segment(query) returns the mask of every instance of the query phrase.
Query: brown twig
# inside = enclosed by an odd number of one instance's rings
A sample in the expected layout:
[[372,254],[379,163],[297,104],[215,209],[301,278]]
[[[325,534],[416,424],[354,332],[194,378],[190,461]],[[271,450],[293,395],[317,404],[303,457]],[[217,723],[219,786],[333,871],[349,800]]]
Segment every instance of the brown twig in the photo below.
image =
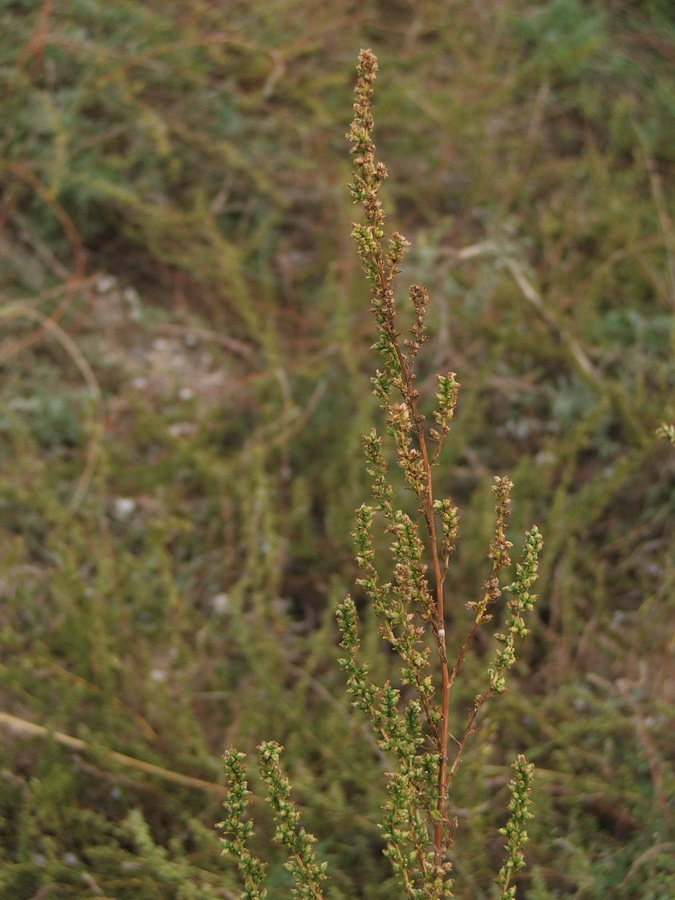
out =
[[[204,791],[220,798],[224,797],[227,792],[224,786],[180,773],[109,749],[107,753],[111,761],[161,779],[184,786]],[[50,738],[60,744],[82,753],[93,754],[93,749],[84,741],[62,732],[53,730],[8,713],[0,712],[0,724],[11,732],[27,736]]]

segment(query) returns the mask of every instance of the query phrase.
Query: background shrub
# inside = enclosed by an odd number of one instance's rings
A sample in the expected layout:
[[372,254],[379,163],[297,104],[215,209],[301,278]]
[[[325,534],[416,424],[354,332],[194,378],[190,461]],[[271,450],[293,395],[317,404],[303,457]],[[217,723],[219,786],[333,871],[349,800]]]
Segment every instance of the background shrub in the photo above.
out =
[[[429,393],[437,370],[460,371],[463,389],[449,448],[448,488],[474,529],[463,536],[451,587],[462,609],[491,537],[491,472],[507,472],[514,482],[513,534],[537,521],[548,542],[540,573],[541,616],[514,691],[484,725],[463,786],[457,880],[460,896],[489,897],[492,861],[477,853],[487,832],[501,848],[494,811],[504,807],[503,763],[526,745],[540,772],[525,889],[531,897],[664,898],[673,894],[672,632],[674,465],[671,446],[652,437],[658,423],[673,420],[673,309],[675,302],[673,75],[675,24],[668,4],[598,2],[336,3],[290,0],[271,3],[26,2],[3,6],[1,55],[0,278],[2,285],[0,415],[1,694],[4,713],[83,740],[88,752],[20,730],[2,745],[0,887],[19,900],[44,889],[59,897],[234,897],[235,876],[211,827],[220,816],[220,753],[231,742],[250,750],[263,736],[280,740],[321,854],[339,872],[334,897],[396,898],[377,830],[381,763],[343,695],[331,609],[354,581],[350,533],[353,511],[367,491],[359,443],[376,413],[366,385],[372,336],[361,275],[351,247],[346,144],[354,54],[371,44],[379,55],[378,143],[394,176],[386,187],[391,223],[416,240],[404,277],[430,286]],[[164,778],[123,763],[114,752],[163,768]],[[214,790],[170,780],[171,772],[210,783]],[[273,859],[270,874],[282,886],[285,872]]]

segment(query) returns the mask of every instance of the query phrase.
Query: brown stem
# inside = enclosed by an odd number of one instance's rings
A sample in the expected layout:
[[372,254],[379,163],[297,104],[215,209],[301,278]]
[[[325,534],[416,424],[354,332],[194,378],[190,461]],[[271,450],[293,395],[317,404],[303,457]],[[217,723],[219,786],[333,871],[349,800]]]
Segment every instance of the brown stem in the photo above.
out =
[[[451,683],[448,667],[444,622],[444,581],[438,551],[433,499],[432,469],[427,448],[422,416],[418,410],[411,372],[398,342],[398,335],[395,330],[392,310],[386,326],[389,338],[395,350],[405,387],[403,398],[410,410],[424,467],[425,487],[421,501],[423,514],[429,538],[436,592],[435,613],[431,621],[439,652],[442,685],[440,729],[434,729],[436,748],[439,757],[437,787],[438,797],[436,807],[439,819],[434,825],[434,862],[436,867],[441,867],[444,850],[444,812],[446,801],[446,791],[450,780],[447,775],[450,689]],[[381,251],[377,253],[376,263],[380,288],[378,292],[383,299],[390,294],[393,272],[386,276]]]
[[442,683],[440,733],[436,740],[439,759],[437,811],[442,818],[434,824],[434,839],[435,865],[440,866],[442,862],[443,846],[443,815],[445,804],[447,749],[449,725],[449,704],[451,683],[448,669],[444,622],[444,583],[438,551],[435,519],[433,505],[433,489],[431,465],[429,459],[421,415],[418,410],[409,370],[399,346],[395,343],[397,354],[405,382],[407,396],[404,398],[411,411],[423,463],[425,476],[425,491],[422,499],[424,516],[429,538],[436,591],[435,616],[432,623],[439,651]]

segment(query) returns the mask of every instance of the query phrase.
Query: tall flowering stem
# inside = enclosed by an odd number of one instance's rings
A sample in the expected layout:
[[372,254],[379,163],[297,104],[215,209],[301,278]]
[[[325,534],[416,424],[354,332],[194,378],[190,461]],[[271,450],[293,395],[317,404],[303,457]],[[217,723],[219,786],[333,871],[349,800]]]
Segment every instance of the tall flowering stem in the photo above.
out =
[[[397,570],[401,577],[412,577],[416,584],[414,592],[422,617],[430,622],[439,652],[441,683],[440,709],[430,713],[438,757],[438,771],[436,809],[438,820],[434,826],[435,863],[439,866],[443,852],[443,811],[445,803],[449,700],[450,682],[445,639],[444,584],[445,572],[437,539],[431,463],[424,417],[418,408],[419,394],[415,387],[414,361],[422,344],[428,339],[425,324],[429,297],[425,287],[412,285],[408,294],[416,315],[408,337],[402,343],[397,328],[393,283],[409,243],[400,233],[394,232],[386,250],[382,244],[385,214],[377,194],[388,173],[383,163],[375,161],[375,147],[371,135],[373,127],[371,100],[378,62],[370,50],[360,53],[353,120],[349,135],[353,146],[354,172],[350,187],[354,200],[363,204],[367,224],[355,224],[352,230],[358,252],[371,285],[371,305],[378,328],[376,348],[381,352],[384,364],[373,380],[375,391],[385,412],[389,432],[395,440],[398,459],[408,485],[416,494],[428,534],[436,602],[432,603],[419,552],[410,572],[406,565],[411,547],[396,540]],[[428,436],[438,444],[434,458],[438,453],[454,411],[458,386],[453,372],[439,378],[439,407],[434,417],[438,426]],[[403,521],[394,522],[391,510],[377,505],[389,520],[389,530],[401,535]],[[422,547],[415,525],[407,521],[407,531],[415,533],[416,551]],[[451,509],[447,511],[455,524],[449,528],[456,533],[457,513]],[[391,393],[396,390],[403,402],[391,402]],[[452,548],[446,543],[444,556],[448,556]]]
[[[354,537],[361,576],[358,580],[376,615],[380,632],[400,660],[398,684],[371,682],[368,663],[361,658],[357,605],[350,595],[336,609],[344,658],[340,660],[355,707],[368,715],[381,749],[390,755],[394,769],[387,774],[388,800],[381,825],[386,843],[385,853],[409,900],[439,900],[453,896],[449,849],[456,831],[449,794],[466,746],[477,729],[479,713],[487,700],[506,691],[506,674],[516,661],[516,640],[527,634],[525,618],[537,597],[529,591],[535,581],[542,540],[536,526],[529,530],[514,582],[502,589],[503,571],[511,566],[507,533],[512,483],[505,477],[494,478],[495,526],[488,553],[492,567],[477,600],[468,603],[469,624],[449,662],[445,621],[445,579],[458,536],[459,516],[451,498],[436,497],[432,475],[453,420],[459,387],[454,371],[438,376],[435,406],[428,417],[421,412],[414,368],[420,348],[428,339],[425,322],[430,301],[425,287],[412,285],[407,295],[414,317],[406,338],[398,330],[394,283],[409,242],[396,231],[385,243],[385,216],[378,194],[388,172],[375,158],[371,101],[378,61],[369,49],[360,52],[352,127],[349,133],[354,161],[351,195],[365,210],[365,222],[353,226],[353,235],[371,290],[371,306],[378,331],[375,344],[382,361],[372,380],[405,484],[417,499],[417,516],[397,507],[381,436],[374,429],[363,438],[367,469],[372,479],[372,502],[357,509]],[[274,840],[285,848],[293,881],[291,894],[299,900],[324,900],[325,864],[315,861],[314,838],[302,826],[291,795],[291,785],[280,769],[281,746],[270,740],[259,745],[259,770],[276,825]],[[248,848],[253,833],[243,755],[233,748],[224,756],[229,788],[222,828],[224,851],[237,857],[244,884],[243,900],[265,900],[265,866]],[[486,688],[474,698],[472,707],[450,734],[451,694],[477,632],[490,622],[504,590],[509,594],[503,630],[494,634],[497,648],[486,672]],[[503,832],[507,837],[506,860],[496,880],[501,900],[515,898],[513,879],[522,867],[533,766],[518,756],[511,788],[510,818]],[[383,581],[377,563],[375,531],[378,522],[390,539],[390,577]]]
[[[420,410],[420,394],[416,388],[415,363],[421,346],[429,339],[425,324],[430,299],[424,286],[412,285],[407,293],[414,317],[408,336],[402,337],[398,326],[394,283],[409,243],[398,231],[385,239],[385,215],[378,194],[387,174],[384,164],[376,160],[373,139],[372,94],[378,66],[371,50],[360,51],[353,120],[348,136],[352,146],[354,169],[350,188],[354,201],[363,207],[366,222],[354,224],[352,233],[371,291],[371,306],[377,329],[375,347],[382,361],[372,380],[407,488],[417,497],[418,515],[415,520],[395,505],[393,488],[388,480],[382,439],[374,430],[363,439],[368,471],[372,478],[372,504],[359,508],[354,536],[362,575],[358,582],[372,603],[382,635],[401,659],[400,682],[414,689],[403,692],[389,682],[379,686],[369,682],[367,664],[360,661],[357,610],[351,596],[337,610],[345,658],[341,660],[355,705],[370,717],[381,747],[393,756],[397,769],[388,776],[389,800],[383,825],[387,844],[386,853],[410,900],[432,900],[453,896],[448,849],[454,837],[455,821],[451,815],[449,792],[466,744],[475,730],[476,717],[487,699],[505,689],[504,673],[515,662],[514,639],[526,633],[521,614],[535,598],[526,591],[536,577],[536,558],[542,543],[536,527],[528,534],[526,558],[513,585],[506,634],[496,636],[502,647],[489,671],[487,691],[478,695],[459,738],[450,736],[451,692],[476,632],[492,619],[491,609],[501,596],[500,572],[511,563],[506,532],[511,484],[507,478],[496,478],[496,527],[488,554],[493,566],[480,600],[468,604],[474,618],[453,664],[449,664],[445,623],[445,577],[458,535],[459,515],[450,498],[435,498],[432,475],[455,412],[459,386],[454,371],[438,376],[435,408],[429,420]],[[391,581],[382,582],[376,564],[374,528],[378,519],[389,535],[393,569]]]

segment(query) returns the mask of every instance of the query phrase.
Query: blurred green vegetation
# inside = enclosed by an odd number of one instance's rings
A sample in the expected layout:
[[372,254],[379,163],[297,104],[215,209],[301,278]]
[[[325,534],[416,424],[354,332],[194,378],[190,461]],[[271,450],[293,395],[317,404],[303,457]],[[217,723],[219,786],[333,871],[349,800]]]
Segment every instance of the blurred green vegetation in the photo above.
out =
[[[433,395],[435,372],[455,369],[462,383],[457,420],[443,465],[463,518],[449,613],[460,626],[488,571],[492,474],[508,474],[515,483],[512,535],[537,522],[545,538],[538,626],[506,700],[488,712],[464,770],[455,864],[458,897],[490,898],[510,759],[524,749],[536,764],[535,811],[521,896],[666,900],[675,896],[674,760],[675,462],[671,445],[653,438],[659,423],[675,421],[675,224],[675,14],[668,0],[567,0],[442,3],[433,0],[243,0],[156,2],[25,0],[0,6],[0,286],[0,706],[5,713],[87,742],[89,753],[4,723],[0,754],[0,894],[13,898],[233,898],[238,879],[211,826],[220,818],[218,793],[170,780],[173,772],[222,785],[220,754],[232,742],[249,751],[262,739],[279,739],[320,857],[331,862],[330,898],[392,899],[399,896],[380,851],[381,758],[346,697],[337,671],[333,605],[353,584],[352,511],[368,495],[359,439],[378,415],[368,388],[372,335],[366,288],[350,240],[347,132],[356,53],[371,45],[380,59],[376,139],[391,176],[385,191],[392,224],[414,241],[404,277],[428,284],[434,301],[423,391]],[[164,768],[170,776],[154,777],[110,755],[117,752]],[[469,703],[483,670],[479,650],[463,687]],[[271,894],[279,897],[287,875],[273,856]]]

